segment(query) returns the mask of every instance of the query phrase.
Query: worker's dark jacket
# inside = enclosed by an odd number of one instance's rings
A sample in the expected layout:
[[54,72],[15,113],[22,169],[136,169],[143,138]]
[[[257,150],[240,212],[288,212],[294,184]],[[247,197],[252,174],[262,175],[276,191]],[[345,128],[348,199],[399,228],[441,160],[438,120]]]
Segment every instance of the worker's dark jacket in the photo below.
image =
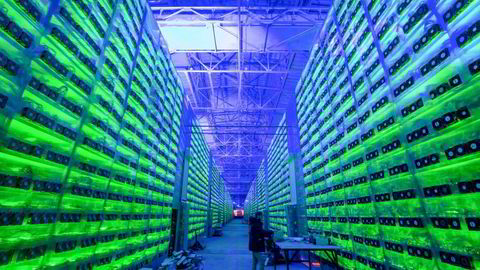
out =
[[262,222],[257,219],[251,223],[251,228],[249,236],[249,250],[253,252],[265,252],[265,237],[268,237],[273,234],[273,231],[265,230],[262,227]]

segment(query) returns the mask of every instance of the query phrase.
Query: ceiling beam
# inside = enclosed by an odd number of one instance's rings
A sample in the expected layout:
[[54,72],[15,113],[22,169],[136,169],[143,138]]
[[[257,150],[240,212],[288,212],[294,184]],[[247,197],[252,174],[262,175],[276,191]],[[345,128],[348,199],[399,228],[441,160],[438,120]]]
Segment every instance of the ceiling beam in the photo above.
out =
[[[167,26],[184,27],[200,26],[204,27],[207,24],[215,24],[219,27],[225,26],[230,27],[234,27],[238,26],[236,16],[245,18],[241,25],[255,27],[253,26],[263,27],[268,26],[309,27],[322,25],[327,17],[329,9],[329,5],[317,7],[255,7],[249,6],[213,7],[162,7],[152,3],[151,7],[154,18],[161,28]],[[181,24],[177,21],[183,21]]]
[[155,18],[159,20],[175,20],[175,17],[180,17],[193,16],[198,17],[197,20],[201,19],[206,20],[218,20],[227,19],[239,14],[242,16],[248,17],[252,21],[259,23],[268,23],[273,24],[283,18],[297,16],[306,20],[325,20],[326,16],[328,15],[329,7],[274,7],[270,6],[266,7],[262,7],[242,6],[241,10],[238,9],[239,5],[228,7],[217,7],[213,6],[199,7],[161,7],[151,4],[151,9]]
[[[229,169],[237,168],[241,168],[250,169],[258,168],[260,164],[258,163],[252,163],[254,162],[246,163],[235,163],[223,162],[225,163],[221,163],[221,164],[225,166],[229,166]],[[220,163],[217,163],[217,165],[220,164]]]
[[[244,42],[249,46],[254,48],[257,50],[261,50],[253,44],[250,43],[245,41],[241,38],[241,34],[242,34],[239,29],[239,34],[235,34],[235,33],[229,30],[222,26],[227,26],[229,25],[224,25],[223,22],[220,26],[220,24],[217,24],[219,29],[223,29],[222,30],[236,38],[243,43]],[[241,21],[236,20],[238,21],[232,22],[233,23],[229,26],[236,27],[240,27],[243,26]],[[250,25],[246,25],[244,26],[248,26]]]
[[[169,10],[173,10],[173,11],[185,9],[192,10],[190,9],[199,10],[214,10],[217,12],[221,10],[225,10],[234,12],[237,10],[237,6],[163,6],[164,1],[148,1],[150,6],[151,6],[152,10],[159,10],[157,11],[164,10],[162,11]],[[328,12],[331,4],[325,4],[323,5],[319,5],[303,7],[281,6],[249,6],[247,10],[253,11],[257,10],[275,12],[280,13],[287,9],[290,10],[296,10],[303,11],[307,10],[314,11],[324,11]]]
[[195,100],[195,105],[198,106],[198,102],[194,87],[190,78],[190,74],[188,73],[184,73],[184,75],[186,78],[190,89],[193,96],[194,102]]
[[[214,86],[212,78],[212,73],[208,73],[210,89],[211,93],[210,102],[211,106],[216,107],[217,107],[218,104],[216,103],[214,102],[215,96],[214,94],[215,90],[214,91]],[[213,104],[215,103],[215,105]],[[218,97],[218,94],[217,95]]]
[[259,157],[264,158],[265,156],[266,155],[261,155],[245,154],[234,154],[224,155],[226,154],[220,155],[212,154],[213,157],[217,157],[221,158],[223,157],[227,158],[234,157],[247,157],[245,158],[254,157]]
[[[249,186],[252,182],[252,180],[246,180],[246,178],[245,177],[240,179],[236,179],[231,177],[225,177],[224,175],[225,183],[226,185],[231,186]],[[236,180],[231,180],[234,179]]]
[[[233,53],[239,51],[236,49],[219,49],[215,50],[187,49],[169,49],[171,54],[180,53],[210,53],[214,54],[223,53]],[[310,51],[311,50],[303,49],[264,49],[266,50],[243,49],[244,54],[245,53],[264,53],[268,52],[275,53],[288,53],[292,52],[301,53],[309,53]]]
[[202,111],[210,113],[213,112],[228,112],[232,113],[232,112],[241,114],[252,113],[256,113],[264,111],[267,112],[274,112],[283,113],[287,110],[284,108],[276,107],[270,107],[256,108],[252,107],[246,108],[242,108],[241,110],[234,108],[223,108],[203,107],[192,107],[196,113],[201,113]]
[[246,192],[241,191],[237,191],[233,189],[231,190],[229,190],[230,195],[247,195],[248,191]]
[[[219,28],[227,32],[228,28],[237,27],[238,23],[231,21],[199,21],[181,20],[189,23],[180,23],[177,21],[166,21],[157,19],[157,25],[160,27],[190,27],[188,28],[197,27],[206,27],[209,25],[215,25]],[[323,26],[323,20],[316,23],[313,23],[309,21],[300,22],[284,21],[279,21],[274,24],[269,26],[276,27],[309,28],[316,26],[320,27]],[[254,27],[263,28],[270,24],[254,23],[242,23],[241,26],[250,27]],[[256,48],[260,50],[257,46],[253,46]],[[231,31],[230,34],[233,35]]]
[[[251,58],[246,61],[237,57],[237,61],[229,61],[233,59],[232,57],[225,61],[225,56],[220,59],[216,54],[203,52],[197,53],[198,57],[193,56],[194,53],[188,52],[182,53],[181,58],[192,59],[193,61],[179,65],[176,66],[177,69],[186,71],[195,70],[211,71],[220,70],[235,70],[248,72],[251,71],[279,71],[283,70],[287,67],[288,60],[296,53],[288,52],[279,53],[275,54],[277,58],[274,63],[270,63],[270,59],[267,59],[266,63],[262,63],[256,56],[262,56],[266,54],[270,54],[270,52],[248,53],[246,54]],[[258,78],[255,78],[247,81],[246,85],[251,85]],[[232,56],[239,55],[238,52],[234,53],[232,52]],[[236,77],[232,79],[238,84],[238,80]],[[303,69],[297,68],[298,73],[304,70]],[[241,63],[242,68],[237,67]],[[221,68],[216,68],[220,65],[221,63]],[[242,67],[246,65],[246,69]],[[212,59],[213,56],[216,59]]]
[[278,125],[260,126],[247,126],[229,125],[230,126],[224,125],[188,125],[185,127],[194,127],[192,126],[204,128],[206,127],[223,128],[237,128],[241,127],[248,128],[283,128],[292,127],[294,126]]
[[[229,180],[230,182],[231,183],[227,182],[226,183],[225,185],[230,188],[238,190],[241,189],[248,191],[249,188],[252,182],[253,181],[245,182],[240,182],[237,180]],[[239,187],[243,187],[244,188],[239,188]],[[244,192],[246,193],[248,192]]]
[[264,74],[285,74],[289,72],[288,70],[234,70],[236,69],[228,70],[216,70],[188,69],[181,69],[183,67],[178,67],[181,68],[176,70],[179,72],[188,73],[243,73]]
[[189,132],[192,134],[217,135],[256,135],[261,136],[265,135],[278,136],[287,135],[287,133],[267,133],[249,132],[219,132],[215,131],[209,132],[205,132],[199,131],[201,132]]
[[[239,5],[238,10],[238,58],[237,62],[238,66],[237,68],[239,71],[243,70],[242,66],[242,62],[243,58],[242,59],[243,38],[243,31],[241,17],[241,9],[240,5],[242,0],[238,0]],[[238,90],[237,107],[237,108],[241,108],[242,102],[242,80],[243,74],[241,71],[239,74]]]
[[[272,87],[257,85],[251,85],[243,84],[243,88],[254,88],[260,90],[266,90],[281,91],[284,89],[276,87]],[[230,85],[226,86],[222,86],[218,88],[225,88],[223,89],[230,88],[235,88],[238,86],[233,85]],[[197,90],[205,90],[211,88],[209,87],[197,87]]]

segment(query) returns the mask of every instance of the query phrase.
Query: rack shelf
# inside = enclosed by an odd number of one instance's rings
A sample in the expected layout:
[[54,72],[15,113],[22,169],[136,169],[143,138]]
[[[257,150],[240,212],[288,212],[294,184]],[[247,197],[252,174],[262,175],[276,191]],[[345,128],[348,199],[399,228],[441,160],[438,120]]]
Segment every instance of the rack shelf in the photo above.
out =
[[[456,73],[476,60],[472,53],[475,49],[463,45],[466,39],[462,37],[459,44],[451,33],[458,33],[476,23],[473,19],[460,20],[458,15],[478,7],[478,3],[464,1],[465,7],[454,8],[454,1],[430,5],[423,1],[386,2],[350,0],[336,1],[323,28],[317,52],[312,52],[313,61],[304,83],[297,90],[297,109],[299,113],[308,224],[309,231],[330,238],[333,243],[345,249],[339,253],[342,268],[358,269],[381,267],[395,269],[411,268],[422,269],[432,268],[445,269],[474,268],[479,262],[469,248],[476,237],[470,236],[471,228],[465,222],[479,213],[462,202],[476,193],[457,193],[458,186],[475,178],[468,169],[477,162],[475,152],[456,159],[455,149],[468,142],[474,145],[478,137],[460,134],[471,128],[471,121],[476,122],[478,117],[474,112],[479,105],[476,99],[467,100],[473,96],[471,85],[478,85],[474,72]],[[344,65],[334,66],[337,56],[345,62],[347,76],[343,85],[329,80]],[[458,231],[458,237],[446,238],[453,230]],[[336,46],[345,48],[345,53],[336,54]],[[402,27],[404,34],[400,42],[397,30]],[[468,41],[478,44],[475,33]],[[318,109],[311,109],[308,104],[321,104]],[[358,31],[363,34],[358,40],[352,39]],[[453,168],[465,171],[460,178]],[[313,98],[313,90],[322,95]],[[456,59],[454,55],[462,56],[462,60]],[[311,84],[319,86],[314,90]]]
[[[9,59],[14,55],[19,64],[0,71],[2,86],[1,95],[6,101],[0,110],[1,117],[10,119],[3,127],[6,135],[1,137],[0,159],[3,164],[0,174],[0,183],[2,227],[1,267],[14,268],[56,268],[89,269],[93,267],[138,267],[165,253],[169,244],[174,180],[179,139],[178,122],[161,106],[156,106],[156,115],[148,121],[151,128],[148,136],[143,133],[146,118],[151,116],[150,104],[164,104],[168,97],[183,101],[183,89],[160,87],[151,82],[151,78],[174,80],[171,71],[158,68],[157,64],[171,62],[160,47],[159,41],[150,38],[144,17],[150,18],[145,2],[72,0],[61,2],[59,7],[34,0],[6,1],[1,16],[8,9],[7,19],[21,23],[25,37],[17,42],[1,25],[0,36],[1,54]],[[179,115],[183,113],[182,102],[176,102],[168,107]],[[145,83],[133,86],[134,75],[140,76]],[[16,78],[20,71],[24,77],[25,84]],[[131,14],[135,14],[132,21],[124,21]],[[162,142],[154,144],[152,138]],[[52,14],[48,19],[42,20],[48,14]],[[118,68],[112,62],[120,64]]]

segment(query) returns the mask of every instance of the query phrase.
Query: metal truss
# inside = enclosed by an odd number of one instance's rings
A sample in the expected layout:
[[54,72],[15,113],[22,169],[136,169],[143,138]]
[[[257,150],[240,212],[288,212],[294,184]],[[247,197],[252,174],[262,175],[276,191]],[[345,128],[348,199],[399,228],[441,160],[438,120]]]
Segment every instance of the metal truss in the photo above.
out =
[[286,6],[290,7],[295,6],[301,7],[312,6],[322,6],[326,4],[331,4],[331,0],[249,0],[248,2],[243,0],[181,0],[151,0],[150,3],[159,6],[173,6],[177,7],[182,6],[190,6],[194,7],[211,6],[233,7],[249,5],[250,6],[260,6],[265,7]]
[[[243,204],[251,184],[274,136],[285,134],[281,131],[277,133],[277,125],[294,95],[294,90],[308,59],[311,48],[328,14],[332,0],[251,0],[247,3],[240,0],[164,0],[149,2],[155,19],[160,27],[210,29],[214,47],[210,48],[168,48],[187,93],[187,97],[199,122],[207,141],[216,164],[219,168],[234,202]],[[232,47],[224,46],[220,36],[231,38]],[[310,44],[306,47],[296,46],[295,43]],[[281,29],[293,29],[286,33]],[[259,32],[264,33],[252,39]]]
[[242,7],[212,6],[196,6],[186,7],[164,6],[154,2],[150,2],[154,18],[159,22],[159,26],[184,26],[185,24],[178,23],[178,19],[186,21],[191,21],[191,25],[195,26],[205,22],[216,24],[221,27],[224,26],[239,26],[237,18],[241,16],[240,26],[312,26],[324,22],[329,10],[329,4],[317,6],[301,7],[293,7],[289,6],[281,7],[256,6]]
[[[238,84],[240,81],[238,77],[232,77],[230,73],[245,74],[250,74],[254,76],[260,76],[266,74],[274,74],[285,75],[291,72],[296,72],[300,73],[304,70],[300,68],[295,69],[291,67],[291,62],[298,52],[291,52],[277,53],[268,52],[254,53],[250,52],[243,55],[237,52],[231,52],[219,54],[207,53],[183,53],[188,61],[185,65],[176,65],[177,71],[185,74],[202,73],[209,75],[209,82],[212,82],[211,74],[227,73],[227,79],[233,83]],[[279,88],[264,86],[258,86],[263,90],[281,90]],[[308,52],[301,52],[304,58],[308,57]],[[246,84],[246,87],[257,87],[253,84]],[[239,67],[240,62],[243,66]]]
[[197,70],[189,69],[181,69],[181,68],[177,71],[187,73],[247,73],[260,74],[264,73],[273,74],[285,74],[289,72],[289,70],[235,70],[237,69],[229,70],[231,69],[225,70],[205,70],[201,69]]

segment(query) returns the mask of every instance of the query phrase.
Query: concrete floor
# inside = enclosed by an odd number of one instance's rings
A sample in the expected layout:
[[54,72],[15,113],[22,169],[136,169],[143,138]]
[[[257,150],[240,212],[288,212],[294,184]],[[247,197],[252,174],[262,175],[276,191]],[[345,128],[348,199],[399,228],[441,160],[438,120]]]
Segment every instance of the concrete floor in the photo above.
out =
[[[200,240],[202,244],[206,245],[206,249],[200,252],[197,252],[198,255],[202,255],[204,258],[204,270],[247,270],[252,269],[252,257],[251,253],[248,249],[248,225],[242,223],[240,219],[234,219],[223,228],[223,237],[214,237]],[[309,268],[305,266],[297,263],[290,266],[290,270],[305,270]],[[286,269],[286,265],[279,265],[276,269],[281,270]],[[269,266],[264,269],[273,269],[273,266]],[[320,268],[311,268],[314,269],[322,269]]]

